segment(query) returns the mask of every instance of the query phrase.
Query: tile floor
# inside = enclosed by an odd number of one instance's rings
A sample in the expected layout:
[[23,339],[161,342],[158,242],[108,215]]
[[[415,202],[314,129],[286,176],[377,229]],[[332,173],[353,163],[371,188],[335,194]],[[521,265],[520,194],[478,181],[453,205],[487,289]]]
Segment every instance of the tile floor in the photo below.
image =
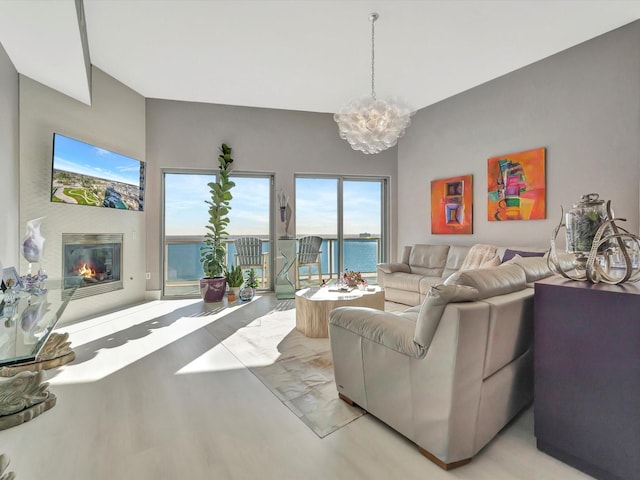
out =
[[57,330],[70,332],[77,358],[72,364],[48,372],[51,390],[57,397],[57,406],[30,422],[0,432],[0,451],[9,455],[17,480],[108,479],[300,479],[559,480],[580,480],[592,478],[536,450],[531,409],[524,412],[466,466],[446,473],[419,454],[414,445],[370,415],[365,415],[321,440],[233,356],[210,331],[212,322],[233,311],[239,328],[249,323],[257,313],[283,306],[273,295],[263,295],[255,305],[206,305],[198,300],[153,301],[104,316],[61,327]]

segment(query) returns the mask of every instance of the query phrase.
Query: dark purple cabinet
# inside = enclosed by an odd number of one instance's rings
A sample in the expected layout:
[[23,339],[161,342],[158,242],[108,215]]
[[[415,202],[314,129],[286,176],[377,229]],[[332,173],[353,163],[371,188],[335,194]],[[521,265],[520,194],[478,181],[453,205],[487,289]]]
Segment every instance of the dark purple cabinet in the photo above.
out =
[[634,283],[617,286],[565,280],[558,276],[535,283],[534,365],[535,369],[534,412],[535,428],[538,449],[598,479],[614,480],[627,480],[640,479],[640,287]]

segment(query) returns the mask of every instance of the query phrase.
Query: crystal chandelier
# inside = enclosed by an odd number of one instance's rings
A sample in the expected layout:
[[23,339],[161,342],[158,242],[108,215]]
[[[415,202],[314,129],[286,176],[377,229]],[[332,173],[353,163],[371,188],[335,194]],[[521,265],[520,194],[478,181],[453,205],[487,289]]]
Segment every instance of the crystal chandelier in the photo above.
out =
[[410,123],[411,110],[407,107],[377,99],[375,91],[375,30],[374,23],[379,17],[378,13],[371,13],[369,17],[371,25],[371,95],[355,100],[344,106],[334,116],[334,120],[338,123],[341,138],[347,140],[353,149],[368,154],[375,154],[396,145],[398,138],[402,137]]

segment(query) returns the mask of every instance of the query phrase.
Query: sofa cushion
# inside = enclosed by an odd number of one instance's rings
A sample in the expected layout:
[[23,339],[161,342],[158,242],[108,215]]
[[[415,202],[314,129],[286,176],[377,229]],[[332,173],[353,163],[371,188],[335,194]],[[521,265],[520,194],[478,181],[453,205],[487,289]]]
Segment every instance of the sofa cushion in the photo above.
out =
[[459,270],[472,247],[466,246],[451,245],[448,251],[446,263],[444,269],[442,276],[444,278],[448,277],[455,272]]
[[404,290],[412,292],[420,292],[420,282],[422,277],[418,275],[407,273],[397,272],[392,275],[385,277],[384,288],[390,288]]
[[411,268],[411,272],[420,275],[441,277],[447,260],[447,254],[449,249],[449,245],[436,245],[416,244],[412,249],[409,259],[409,264]]
[[496,266],[500,264],[500,259],[497,253],[497,247],[492,245],[475,244],[470,250],[468,254],[460,268],[460,271],[470,270],[480,268],[486,268]]
[[395,351],[414,358],[423,358],[427,351],[413,341],[413,336],[416,324],[416,311],[404,312],[400,315],[365,307],[338,307],[330,311],[329,318],[329,324],[350,331],[357,335]]
[[458,280],[458,279],[463,272],[459,271],[453,273],[445,279],[442,283],[444,285],[456,285]]
[[526,277],[523,269],[516,265],[508,264],[503,266],[484,269],[471,270],[460,273],[456,283],[459,285],[466,285],[477,289],[479,293],[479,299],[489,298],[493,296],[502,295],[526,288]]
[[425,348],[428,348],[434,336],[445,308],[448,303],[454,302],[473,301],[479,298],[478,290],[469,286],[451,285],[436,285],[431,287],[426,298],[421,307],[417,319],[414,337],[415,342]]
[[519,266],[525,272],[526,282],[529,283],[535,282],[552,275],[553,273],[550,269],[547,262],[547,258],[537,256],[525,257],[517,255],[510,260],[502,265],[514,264]]
[[517,255],[521,257],[540,257],[544,256],[546,252],[535,251],[513,250],[507,248],[504,253],[502,257],[502,264],[510,260]]
[[419,284],[419,292],[422,296],[423,300],[428,293],[431,287],[436,285],[444,283],[441,277],[421,277]]
[[410,273],[410,269],[409,265],[403,263],[395,262],[389,263],[381,263],[377,265],[377,268],[384,272],[389,274],[397,272]]

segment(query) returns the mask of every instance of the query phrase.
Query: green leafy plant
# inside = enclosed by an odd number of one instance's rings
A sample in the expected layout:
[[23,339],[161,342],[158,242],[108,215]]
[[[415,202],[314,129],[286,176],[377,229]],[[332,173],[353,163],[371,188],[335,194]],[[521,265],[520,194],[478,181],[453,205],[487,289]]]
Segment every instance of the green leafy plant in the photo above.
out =
[[247,275],[246,285],[249,287],[254,288],[254,289],[258,287],[258,282],[256,278],[256,273],[254,268],[250,268],[252,269],[247,270]]
[[231,154],[232,148],[223,143],[219,148],[220,153],[218,157],[219,171],[217,181],[208,183],[211,199],[205,201],[209,206],[209,222],[206,226],[205,244],[201,249],[201,260],[205,276],[209,278],[224,276],[226,272],[226,240],[228,236],[226,229],[230,221],[228,214],[230,210],[230,202],[232,198],[231,190],[236,184],[228,178],[233,160]]
[[227,271],[226,276],[227,282],[230,288],[236,288],[242,286],[244,281],[242,269],[233,265],[230,270]]

